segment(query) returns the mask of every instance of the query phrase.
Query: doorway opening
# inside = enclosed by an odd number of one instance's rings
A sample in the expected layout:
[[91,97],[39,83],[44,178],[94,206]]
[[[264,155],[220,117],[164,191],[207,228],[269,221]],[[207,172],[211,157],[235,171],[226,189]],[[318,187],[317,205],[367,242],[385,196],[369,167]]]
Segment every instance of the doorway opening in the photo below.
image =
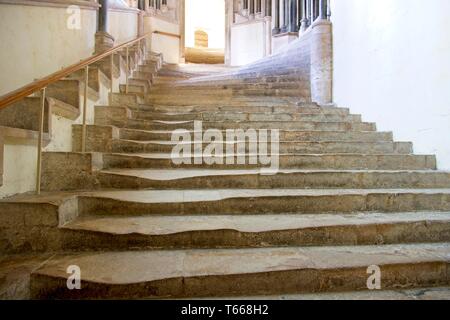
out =
[[225,32],[225,0],[186,0],[185,9],[185,53],[186,63],[211,64],[224,64]]

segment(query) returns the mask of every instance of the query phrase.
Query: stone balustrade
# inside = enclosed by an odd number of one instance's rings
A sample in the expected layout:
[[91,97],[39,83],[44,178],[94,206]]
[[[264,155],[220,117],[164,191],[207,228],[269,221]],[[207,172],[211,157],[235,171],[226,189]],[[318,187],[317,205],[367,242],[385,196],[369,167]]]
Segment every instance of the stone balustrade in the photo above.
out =
[[329,0],[275,0],[274,7],[273,18],[274,25],[273,34],[303,32],[312,25],[312,23],[318,19],[327,20],[330,16],[330,7]]

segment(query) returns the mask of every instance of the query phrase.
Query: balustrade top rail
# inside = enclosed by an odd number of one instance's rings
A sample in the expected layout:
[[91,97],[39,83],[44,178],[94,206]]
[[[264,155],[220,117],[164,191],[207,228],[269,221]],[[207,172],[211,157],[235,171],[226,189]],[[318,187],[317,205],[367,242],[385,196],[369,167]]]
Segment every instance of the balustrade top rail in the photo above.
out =
[[99,61],[111,55],[148,37],[151,33],[147,33],[142,36],[112,48],[102,53],[90,57],[45,77],[35,81],[9,93],[0,97],[0,110],[32,94],[37,91],[42,89],[53,83],[54,83],[63,78],[94,63]]
[[157,34],[171,37],[177,38],[181,38],[181,36],[176,34],[160,31],[154,31],[153,34]]

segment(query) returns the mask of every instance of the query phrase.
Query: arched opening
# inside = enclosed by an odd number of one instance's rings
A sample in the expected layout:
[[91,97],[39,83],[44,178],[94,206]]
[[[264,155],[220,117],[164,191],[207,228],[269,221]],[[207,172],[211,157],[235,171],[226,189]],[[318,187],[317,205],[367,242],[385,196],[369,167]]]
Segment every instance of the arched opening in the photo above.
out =
[[224,64],[225,35],[225,0],[186,0],[185,5],[185,57],[187,63]]

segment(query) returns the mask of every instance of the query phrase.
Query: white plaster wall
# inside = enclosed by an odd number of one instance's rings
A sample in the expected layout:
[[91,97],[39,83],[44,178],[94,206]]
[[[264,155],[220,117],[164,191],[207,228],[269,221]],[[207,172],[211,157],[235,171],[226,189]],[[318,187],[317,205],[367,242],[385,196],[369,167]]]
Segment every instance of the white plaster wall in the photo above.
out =
[[[66,28],[66,21],[68,16],[64,8],[10,5],[0,4],[0,37],[2,48],[0,52],[0,95],[9,92],[30,82],[37,78],[43,77],[62,68],[92,55],[95,46],[96,14],[95,10],[81,10],[81,17],[82,26],[80,30],[70,30]],[[3,184],[0,188],[0,198],[19,193],[34,191],[36,182],[36,169],[37,141],[29,139],[16,139],[6,137],[4,147]],[[45,147],[45,151],[72,151],[72,124],[77,123],[82,123],[82,115],[74,121],[52,114],[52,134],[50,143]],[[116,40],[116,44],[131,40],[137,36],[137,15],[134,13],[111,11],[110,31]],[[87,124],[94,123],[94,105],[108,105],[109,89],[101,84],[99,98],[96,102],[88,99]],[[122,70],[120,79],[114,80],[115,92],[118,92],[119,83],[125,83],[124,71]],[[80,91],[80,102],[83,102],[83,93]]]
[[116,45],[132,40],[136,38],[138,34],[138,14],[134,12],[126,12],[122,11],[110,10],[109,13],[109,21],[108,30],[110,34],[114,37]]
[[[0,188],[0,199],[14,194],[28,192],[35,190],[36,176],[37,141],[29,139],[16,139],[6,137],[4,143],[4,157],[3,170],[4,168],[3,184]],[[43,149],[47,151],[72,152],[72,132],[73,124],[82,124],[82,115],[74,121],[52,114],[52,127],[51,142]],[[87,124],[94,124],[94,106],[99,105],[108,105],[108,99],[109,89],[101,83],[100,88],[99,100],[95,101],[88,99],[87,118]],[[80,92],[80,101],[83,101],[83,94]],[[117,83],[117,93],[119,80],[114,81]]]
[[96,30],[96,10],[81,10],[81,30],[67,28],[67,20],[69,15],[64,8],[29,6],[0,4],[0,41],[2,49],[0,53],[0,95],[7,93],[37,79],[63,68],[93,54],[95,43],[94,35]]
[[[152,34],[150,47],[153,52],[163,53],[164,61],[168,63],[179,63],[180,42],[179,38],[172,37],[164,35]],[[159,31],[173,34],[178,35],[180,34],[180,29],[178,24],[154,17],[145,17],[144,22],[144,29],[146,33],[149,32]]]
[[231,28],[231,66],[240,66],[262,59],[265,55],[265,21],[252,21],[254,22],[233,25]]
[[362,113],[365,120],[377,122],[379,130],[392,130],[396,140],[414,141],[415,153],[437,154],[438,166],[442,169],[450,169],[450,0],[332,0],[332,17],[334,32],[334,100],[338,105],[350,107],[353,112]]
[[36,166],[37,152],[36,141],[27,140],[23,139],[5,138],[4,152],[3,173],[3,184],[0,188],[0,199],[14,194],[27,192],[35,189],[36,179]]

